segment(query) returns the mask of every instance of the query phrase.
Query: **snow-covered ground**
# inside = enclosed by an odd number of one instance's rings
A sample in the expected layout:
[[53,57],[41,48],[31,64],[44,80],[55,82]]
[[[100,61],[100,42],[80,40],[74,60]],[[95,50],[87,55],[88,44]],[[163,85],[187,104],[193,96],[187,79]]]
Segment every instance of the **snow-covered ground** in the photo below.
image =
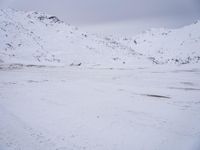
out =
[[200,150],[200,144],[200,22],[178,29],[152,29],[132,37],[117,37],[86,33],[77,28],[60,21],[57,17],[37,12],[23,12],[9,9],[0,11],[0,150]]
[[100,69],[90,68],[38,68],[8,69],[0,70],[0,150],[95,150],[120,150],[124,149],[129,150],[153,150],[157,149],[168,150],[200,150],[200,87],[200,69],[194,67],[188,66],[164,68],[155,66],[150,68],[114,69],[104,68]]

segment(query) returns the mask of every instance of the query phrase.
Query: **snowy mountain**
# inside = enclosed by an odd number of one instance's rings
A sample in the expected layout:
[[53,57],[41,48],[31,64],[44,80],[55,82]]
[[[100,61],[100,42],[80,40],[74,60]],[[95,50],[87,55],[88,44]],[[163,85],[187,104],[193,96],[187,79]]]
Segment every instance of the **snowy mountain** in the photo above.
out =
[[200,61],[200,22],[197,22],[189,26],[183,27],[184,28],[169,30],[171,29],[152,29],[145,32],[132,38],[127,38],[121,39],[121,43],[122,42],[127,45],[131,45],[129,46],[134,49],[138,52],[141,53],[146,56],[150,59],[155,63],[158,64],[173,63],[178,64],[199,63]]
[[88,34],[80,31],[76,28],[64,23],[54,16],[50,16],[43,13],[33,12],[29,12],[27,13],[19,11],[11,10],[0,10],[0,36],[1,41],[0,46],[1,51],[0,56],[1,62],[8,63],[43,64],[60,65],[67,64],[65,65],[74,64],[89,64],[96,65],[104,63],[107,64],[114,62],[119,57],[127,57],[131,56],[136,53],[130,48],[114,41],[109,40],[106,38],[99,37],[96,35]]
[[132,38],[125,38],[107,37],[94,34],[85,33],[77,28],[63,22],[58,19],[57,17],[38,12],[25,12],[9,9],[5,10],[0,10],[0,62],[4,64],[16,64],[55,65],[61,66],[66,65],[88,65],[97,66],[101,65],[106,66],[131,66],[137,64],[149,64],[149,62],[157,64],[172,63],[181,64],[192,63],[196,63],[200,62],[200,24],[198,21],[197,23],[184,28],[175,30],[159,29],[153,29]]

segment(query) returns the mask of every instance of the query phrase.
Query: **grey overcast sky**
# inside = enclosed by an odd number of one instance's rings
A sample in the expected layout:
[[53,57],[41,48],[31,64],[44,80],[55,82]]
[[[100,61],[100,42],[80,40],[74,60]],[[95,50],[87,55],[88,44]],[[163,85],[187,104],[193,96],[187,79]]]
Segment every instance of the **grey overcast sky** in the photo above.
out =
[[62,19],[72,24],[80,25],[85,24],[95,24],[108,22],[128,20],[132,20],[148,18],[165,17],[171,17],[184,18],[192,21],[200,18],[200,0],[0,0],[0,7],[3,8],[7,8],[7,7],[16,9],[21,10],[33,10],[40,11],[59,16]]

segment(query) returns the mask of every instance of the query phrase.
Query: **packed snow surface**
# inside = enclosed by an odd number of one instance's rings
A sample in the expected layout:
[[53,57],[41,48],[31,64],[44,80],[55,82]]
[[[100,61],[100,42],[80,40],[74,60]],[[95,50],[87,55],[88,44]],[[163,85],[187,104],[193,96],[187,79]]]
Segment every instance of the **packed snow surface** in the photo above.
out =
[[60,21],[57,17],[38,12],[25,12],[8,9],[9,10],[0,10],[0,150],[200,150],[200,22],[178,29],[152,29],[133,37],[117,37],[86,33],[70,25]]

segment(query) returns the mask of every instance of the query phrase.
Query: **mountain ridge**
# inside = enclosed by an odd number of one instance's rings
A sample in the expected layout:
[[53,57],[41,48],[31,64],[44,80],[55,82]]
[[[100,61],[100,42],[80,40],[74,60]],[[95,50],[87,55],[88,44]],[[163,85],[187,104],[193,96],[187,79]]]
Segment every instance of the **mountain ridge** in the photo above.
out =
[[74,27],[69,24],[65,23],[55,16],[53,16],[40,12],[26,12],[9,9],[0,9],[0,64],[11,64],[15,63],[24,64],[47,65],[58,66],[71,65],[102,66],[133,66],[137,64],[143,65],[144,64],[198,64],[200,61],[200,23],[199,21],[194,24],[178,29],[153,29],[145,31],[145,32],[130,38],[109,36],[101,36],[97,34],[92,34],[82,31],[76,27]]

